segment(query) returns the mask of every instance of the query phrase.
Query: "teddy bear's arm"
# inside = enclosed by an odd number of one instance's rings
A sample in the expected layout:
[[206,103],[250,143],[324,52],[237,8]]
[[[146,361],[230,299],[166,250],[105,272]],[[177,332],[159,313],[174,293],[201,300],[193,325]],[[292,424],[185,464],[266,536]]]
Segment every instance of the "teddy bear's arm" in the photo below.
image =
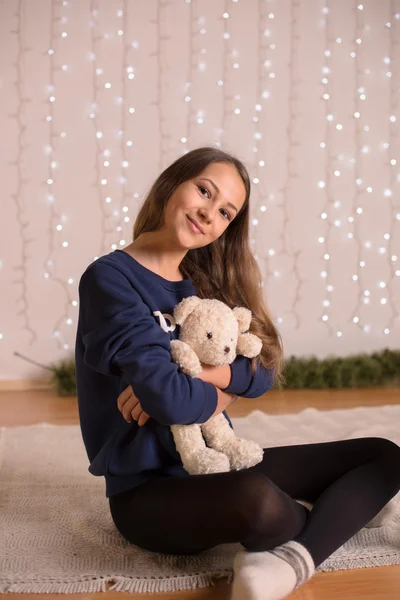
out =
[[262,347],[262,342],[260,338],[253,334],[248,332],[239,335],[237,343],[237,354],[239,354],[249,358],[252,358],[260,354]]
[[187,344],[179,340],[171,340],[171,355],[174,362],[179,365],[179,366],[184,373],[193,377],[198,377],[202,371],[200,360],[192,348]]

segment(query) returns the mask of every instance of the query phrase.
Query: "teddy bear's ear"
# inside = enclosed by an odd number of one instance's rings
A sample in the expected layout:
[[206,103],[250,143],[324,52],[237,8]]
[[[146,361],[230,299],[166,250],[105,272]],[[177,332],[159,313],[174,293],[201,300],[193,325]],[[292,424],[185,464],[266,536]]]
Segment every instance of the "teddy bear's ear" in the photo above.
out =
[[234,307],[232,310],[238,322],[239,326],[239,332],[243,333],[249,329],[251,321],[252,315],[251,311],[249,309],[242,307]]
[[200,297],[194,296],[189,296],[191,297],[184,298],[181,302],[176,305],[174,309],[173,314],[175,321],[178,325],[182,325],[188,316],[200,305],[201,301]]

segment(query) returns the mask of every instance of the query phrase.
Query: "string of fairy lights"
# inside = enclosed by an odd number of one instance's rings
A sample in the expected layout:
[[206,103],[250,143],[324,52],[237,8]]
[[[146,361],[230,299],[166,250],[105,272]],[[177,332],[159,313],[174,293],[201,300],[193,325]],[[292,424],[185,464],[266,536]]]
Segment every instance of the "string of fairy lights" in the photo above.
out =
[[[23,84],[24,62],[28,50],[24,45],[24,15],[22,9],[22,0],[19,1],[16,7],[16,25],[14,30],[16,49],[16,58],[15,62],[16,78],[15,82],[16,94],[16,108],[11,117],[16,119],[18,129],[16,157],[14,161],[10,161],[9,165],[16,169],[16,175],[17,185],[15,193],[10,194],[15,206],[16,220],[21,240],[21,257],[19,266],[13,267],[14,275],[12,283],[16,285],[18,292],[15,302],[17,309],[17,316],[21,317],[23,322],[23,329],[28,332],[31,346],[37,339],[37,335],[32,326],[29,313],[29,307],[27,283],[29,250],[29,246],[32,241],[27,235],[27,225],[24,200],[24,190],[29,181],[24,175],[22,166],[28,146],[25,140],[26,125],[25,120],[25,105],[28,101],[24,96]],[[0,330],[0,341],[4,336]],[[4,262],[0,261],[0,270]]]
[[[364,7],[361,3],[354,7],[354,19],[355,27],[353,49],[350,55],[354,62],[354,74],[355,80],[353,113],[355,120],[354,128],[356,155],[352,160],[354,167],[355,182],[352,209],[352,215],[348,218],[348,222],[353,224],[353,232],[349,232],[348,238],[353,239],[356,246],[356,263],[362,270],[367,263],[363,259],[363,252],[360,229],[362,216],[364,211],[362,205],[365,191],[369,194],[373,192],[371,185],[366,188],[361,176],[361,165],[362,155],[368,153],[370,147],[363,145],[364,133],[368,132],[370,128],[368,124],[363,124],[362,118],[363,104],[367,96],[365,87],[362,85],[364,76],[370,74],[362,68],[361,52],[358,47],[362,44],[364,25],[363,19]],[[366,332],[370,331],[370,323],[362,323],[359,317],[363,301],[365,305],[370,304],[370,290],[363,290],[362,280],[360,270],[357,269],[357,273],[353,273],[352,280],[358,284],[357,304],[354,310],[352,321]],[[336,335],[342,335],[341,330]]]
[[[189,24],[188,45],[188,59],[187,74],[183,94],[185,103],[187,103],[186,118],[186,134],[180,138],[181,143],[185,145],[184,150],[185,153],[189,151],[193,134],[194,122],[194,116],[193,105],[191,102],[191,92],[196,66],[196,57],[195,53],[197,47],[196,42],[201,34],[199,30],[200,25],[196,17],[193,3],[187,1],[188,7],[188,20]],[[203,48],[201,53],[205,54],[205,48]]]
[[[325,124],[319,147],[325,154],[325,173],[316,177],[315,186],[322,192],[321,231],[314,241],[326,265],[320,273],[326,287],[320,318],[332,336],[342,337],[346,333],[334,323],[333,282],[331,263],[335,228],[349,226],[348,239],[352,244],[357,266],[352,278],[359,291],[350,322],[367,334],[372,329],[389,336],[400,316],[395,300],[396,286],[400,272],[397,256],[400,210],[395,191],[400,179],[395,153],[398,149],[398,99],[400,71],[393,63],[399,59],[400,12],[396,12],[397,0],[389,0],[390,19],[380,24],[387,31],[389,55],[381,57],[389,92],[388,136],[379,149],[387,155],[387,179],[382,190],[372,188],[367,173],[363,179],[361,159],[364,155],[374,151],[367,139],[370,126],[364,116],[365,101],[368,96],[370,70],[367,64],[367,52],[360,53],[360,46],[366,42],[369,30],[367,9],[360,1],[353,2],[354,37],[349,58],[354,68],[354,102],[351,110],[354,130],[354,146],[350,160],[344,152],[334,156],[332,148],[342,130],[351,124],[339,122],[335,114],[334,81],[341,74],[333,72],[334,54],[343,39],[333,35],[333,20],[340,7],[331,0],[326,1],[321,13],[326,36],[320,83],[325,110]],[[88,25],[90,44],[88,58],[92,67],[92,94],[88,116],[92,121],[95,146],[94,181],[100,215],[100,245],[103,253],[126,245],[125,233],[130,234],[140,195],[129,189],[129,173],[133,166],[130,158],[135,132],[135,119],[141,118],[130,98],[139,97],[141,82],[135,70],[135,55],[149,52],[129,35],[129,0],[122,0],[116,13],[117,25],[113,33],[104,33],[99,17],[104,6],[101,0],[90,0]],[[277,35],[275,23],[281,19],[279,3],[254,0],[257,35],[257,75],[250,141],[252,194],[251,244],[257,243],[256,259],[263,265],[264,287],[270,277],[280,277],[279,256],[286,254],[291,260],[290,276],[294,282],[294,291],[289,308],[276,318],[279,324],[286,323],[290,314],[294,315],[296,328],[300,328],[301,316],[298,308],[303,282],[299,267],[301,248],[293,248],[289,232],[294,225],[289,210],[289,197],[296,184],[296,152],[301,140],[295,139],[299,80],[297,76],[299,56],[301,0],[290,0],[289,38],[290,42],[288,116],[284,161],[287,169],[283,184],[278,190],[270,186],[266,173],[266,142],[263,137],[268,100],[275,92]],[[206,107],[194,110],[194,78],[200,72],[209,85],[217,85],[221,92],[222,115],[215,146],[224,148],[230,118],[241,115],[244,102],[253,97],[239,87],[237,74],[241,64],[230,24],[240,0],[220,0],[219,33],[223,40],[222,72],[219,80],[211,82],[207,80],[207,44],[211,43],[208,15],[199,13],[201,3],[196,0],[180,0],[189,29],[186,78],[182,85],[182,103],[186,110],[185,131],[177,132],[177,140],[170,134],[165,111],[168,75],[167,46],[173,36],[167,34],[169,0],[154,0],[155,51],[150,55],[156,60],[157,74],[154,105],[158,118],[158,169],[165,169],[164,158],[177,141],[184,154],[191,149],[196,127],[206,126]],[[70,3],[66,0],[52,0],[49,4],[49,46],[45,53],[48,63],[46,114],[48,141],[43,150],[48,159],[46,200],[48,209],[48,246],[43,263],[43,277],[61,288],[64,295],[63,310],[53,326],[53,335],[60,349],[69,350],[68,340],[77,320],[77,274],[64,278],[57,273],[57,265],[63,261],[63,253],[69,246],[65,227],[68,217],[62,207],[62,194],[58,188],[57,170],[61,168],[57,151],[68,133],[56,122],[57,78],[68,71],[68,64],[62,64],[63,40],[67,39]],[[24,47],[24,0],[17,0],[15,14],[16,24],[12,31],[17,40],[15,66],[16,108],[11,117],[16,119],[19,132],[15,162],[17,185],[13,196],[21,242],[21,257],[13,283],[21,285],[17,305],[31,344],[37,339],[29,314],[27,283],[30,239],[26,236],[26,219],[24,213],[23,192],[27,182],[20,166],[26,153],[24,110],[24,56],[29,50]],[[366,194],[379,202],[387,202],[391,217],[390,224],[373,246],[372,240],[362,238],[361,218],[371,204],[366,202]],[[366,288],[363,277],[368,270],[368,253],[377,252],[382,258],[382,275],[376,283],[380,304],[390,308],[379,325],[377,314],[365,312],[376,292]],[[100,59],[102,47],[111,39],[120,39],[121,57],[117,95]],[[278,199],[283,216],[282,227],[272,247],[259,243],[269,204]],[[335,180],[349,159],[354,171],[354,188],[346,198],[338,199],[335,194]],[[112,96],[120,107],[119,122],[115,127],[103,121],[102,109]],[[113,191],[108,175],[111,166],[116,167],[116,154],[120,156],[117,192]],[[349,212],[346,224],[334,215]],[[347,327],[346,335],[351,335],[351,327]],[[0,340],[7,339],[0,330]]]
[[[221,88],[223,100],[223,112],[221,121],[221,125],[217,132],[217,147],[221,148],[225,147],[226,132],[228,127],[227,119],[232,114],[233,96],[229,86],[230,80],[230,75],[233,69],[238,69],[240,65],[237,59],[239,53],[232,45],[230,30],[230,20],[232,15],[230,3],[229,0],[224,0],[222,20],[223,54],[222,65],[223,67],[222,78],[217,81],[217,85]],[[240,109],[238,105],[234,110],[234,114],[240,114]],[[237,94],[235,94],[235,100],[237,103],[239,99]]]
[[[258,0],[257,5],[257,20],[258,24],[257,35],[257,77],[255,98],[256,98],[252,120],[253,142],[253,152],[254,156],[252,165],[253,185],[251,200],[255,214],[251,221],[251,236],[259,224],[258,210],[264,213],[267,209],[265,205],[267,201],[265,195],[259,183],[264,180],[263,173],[265,169],[265,160],[259,158],[264,149],[261,132],[264,128],[263,118],[266,101],[271,93],[265,88],[269,80],[273,81],[275,75],[271,69],[274,63],[271,59],[276,46],[275,42],[270,43],[271,31],[268,27],[268,20],[275,17],[274,13],[270,12],[265,2]],[[263,249],[257,237],[251,237],[252,250],[260,268],[267,279],[271,274],[268,260],[263,255]],[[261,287],[265,286],[262,280]],[[280,316],[276,319],[280,322]],[[274,270],[275,275],[279,273]]]
[[[352,279],[358,286],[358,299],[351,320],[366,333],[370,332],[372,325],[360,316],[362,306],[370,303],[371,291],[365,288],[362,279],[362,271],[367,265],[367,261],[364,257],[363,248],[370,250],[372,246],[371,240],[362,241],[360,223],[363,213],[362,201],[365,193],[372,194],[373,188],[361,178],[361,156],[370,152],[370,146],[363,143],[364,133],[370,131],[370,127],[363,119],[363,104],[367,97],[366,86],[363,80],[371,73],[370,69],[362,67],[359,48],[363,41],[363,35],[371,28],[363,21],[364,5],[356,2],[353,8],[355,28],[353,47],[349,58],[354,61],[354,105],[353,109],[355,140],[354,138],[355,155],[349,160],[354,166],[355,182],[354,193],[351,199],[351,214],[348,218],[348,223],[353,224],[353,230],[347,234],[348,239],[353,241],[356,247],[357,272],[353,274]],[[322,10],[326,16],[326,64],[323,69],[324,76],[322,81],[327,91],[322,95],[326,103],[326,117],[325,138],[319,146],[327,153],[325,178],[318,183],[319,188],[325,190],[326,198],[326,206],[321,214],[321,219],[327,222],[327,232],[317,240],[324,246],[324,257],[327,265],[320,275],[327,281],[326,289],[330,296],[323,301],[324,310],[321,318],[328,326],[332,335],[335,329],[329,323],[329,309],[334,288],[330,280],[330,260],[329,243],[332,232],[332,218],[334,210],[341,207],[341,202],[334,199],[332,179],[341,176],[341,172],[334,163],[337,162],[331,151],[332,145],[333,127],[339,132],[343,130],[343,124],[336,122],[331,94],[329,60],[332,55],[334,45],[343,43],[341,37],[333,38],[329,28],[331,11],[331,2]],[[389,251],[393,246],[393,239],[395,223],[400,218],[392,202],[391,211],[390,232],[384,233],[383,239],[389,241],[388,248],[381,245],[378,249],[379,255],[388,255],[390,273],[394,270],[390,263],[397,262],[397,256]],[[399,315],[394,302],[393,285],[388,285],[387,281],[381,280],[377,282],[378,289],[386,289],[392,311],[388,326],[384,327],[382,332],[386,335],[390,333],[395,320]],[[386,22],[384,26],[390,33],[390,53],[393,57],[396,43],[393,32],[395,22],[400,20],[400,14],[393,11],[394,4],[391,0],[390,5],[391,21]],[[387,71],[386,75],[391,82],[390,96],[391,100],[389,122],[392,126],[396,122],[396,100],[394,79],[392,71]],[[383,196],[391,198],[393,194],[394,172],[392,168],[390,179],[390,187],[384,189]],[[383,149],[392,149],[393,127],[389,126],[389,142],[383,142]],[[341,227],[341,220],[336,218],[333,222],[334,227]],[[387,296],[381,296],[380,303],[384,306],[388,301]],[[384,57],[383,64],[391,64],[391,57]],[[396,159],[392,158],[389,163],[393,168],[396,164]],[[344,332],[338,328],[336,335],[341,338]],[[397,268],[394,276],[399,276],[400,272]]]
[[[107,192],[107,170],[110,165],[110,159],[111,154],[110,150],[106,147],[104,138],[105,134],[101,125],[101,117],[99,107],[100,97],[101,91],[103,86],[107,89],[111,89],[111,84],[108,80],[102,86],[100,77],[103,75],[103,69],[98,63],[97,55],[102,43],[102,37],[98,29],[98,4],[95,0],[91,0],[90,5],[90,18],[89,22],[90,38],[90,48],[89,59],[92,65],[92,96],[90,100],[90,111],[88,115],[92,122],[95,134],[95,158],[94,163],[95,183],[95,187],[99,210],[101,216],[100,223],[101,230],[100,245],[102,249],[106,247],[108,228],[108,221],[112,198]],[[97,182],[101,182],[99,186]]]
[[[259,225],[258,210],[265,212],[266,208],[265,204],[266,200],[262,188],[259,184],[263,179],[263,172],[265,169],[265,160],[260,160],[259,156],[264,152],[263,140],[260,134],[264,127],[264,123],[262,118],[264,114],[265,101],[269,96],[269,91],[263,88],[266,86],[268,72],[271,68],[273,63],[270,59],[270,55],[275,48],[275,43],[269,44],[271,32],[267,24],[267,18],[273,19],[275,15],[270,12],[268,18],[267,11],[268,7],[262,0],[258,0],[257,5],[257,78],[255,95],[256,101],[252,118],[253,144],[253,152],[254,156],[252,165],[253,183],[253,188],[251,199],[255,214],[251,221],[251,227],[250,231],[252,237],[254,229]],[[250,241],[254,257],[263,273],[265,278],[271,275],[268,259],[265,259],[262,253],[263,249],[258,243],[258,238],[251,237]],[[261,281],[261,287],[264,287],[264,281]]]
[[[288,123],[286,129],[286,153],[285,158],[286,174],[283,186],[276,191],[281,198],[281,202],[277,206],[281,207],[283,213],[282,228],[278,237],[282,249],[278,253],[275,248],[269,248],[269,257],[278,257],[286,254],[291,260],[292,268],[287,274],[294,283],[294,292],[291,298],[291,305],[286,315],[293,314],[295,321],[295,329],[299,329],[301,325],[301,316],[295,309],[301,298],[300,290],[304,282],[301,276],[299,265],[301,248],[293,249],[291,230],[293,226],[290,207],[290,195],[296,183],[298,176],[295,168],[297,147],[299,143],[295,137],[298,114],[297,103],[300,82],[297,74],[300,70],[297,63],[299,54],[300,34],[300,16],[301,4],[300,0],[291,0],[290,7],[290,20],[289,27],[290,37],[289,60]],[[284,323],[284,317],[280,316],[277,323]],[[273,272],[276,277],[280,276],[279,270]]]
[[129,56],[130,48],[126,42],[125,33],[128,27],[127,18],[127,0],[123,0],[121,5],[123,8],[119,12],[119,17],[121,20],[121,26],[118,32],[119,37],[124,36],[121,40],[121,57],[119,75],[120,73],[120,86],[121,96],[117,97],[117,102],[120,108],[119,119],[120,117],[120,124],[118,133],[120,162],[119,167],[120,174],[119,179],[121,186],[121,191],[115,217],[115,231],[122,235],[123,227],[120,220],[124,218],[125,212],[128,212],[128,205],[130,201],[130,195],[127,191],[127,181],[126,172],[131,166],[129,159],[129,154],[127,148],[127,136],[130,122],[124,104],[124,100],[128,95],[128,83],[132,82],[132,86],[134,85],[135,75],[133,67],[129,63]]
[[[396,116],[399,112],[399,94],[400,80],[398,70],[391,72],[390,67],[386,74],[389,79],[390,90],[389,123],[389,130],[387,154],[387,168],[389,172],[388,181],[388,191],[385,195],[388,199],[390,207],[390,218],[389,231],[383,235],[384,239],[388,241],[387,253],[389,265],[389,286],[390,291],[389,302],[391,310],[391,315],[384,330],[384,334],[389,334],[393,328],[395,322],[400,316],[400,311],[396,306],[394,301],[395,293],[395,277],[400,275],[400,270],[397,263],[398,257],[395,253],[395,243],[394,241],[396,221],[400,222],[400,207],[395,203],[393,191],[395,189],[397,160],[393,155],[393,151],[396,141],[399,137],[398,130],[398,125]],[[389,57],[384,57],[383,61],[385,65],[390,65],[393,60],[396,65],[400,54],[400,37],[394,33],[399,31],[400,23],[400,13],[395,13],[395,4],[394,0],[390,0],[390,8],[391,22],[386,25],[389,33]],[[381,298],[381,304],[386,304],[386,298]],[[397,174],[397,180],[400,181],[400,174]]]
[[331,297],[333,290],[333,286],[330,282],[330,254],[329,249],[333,231],[332,219],[327,217],[334,208],[340,208],[340,202],[334,200],[332,187],[333,179],[333,168],[336,158],[332,153],[333,138],[334,132],[330,124],[332,120],[332,114],[334,103],[332,95],[333,82],[329,76],[332,71],[332,57],[335,42],[333,38],[332,28],[331,7],[331,1],[328,0],[323,10],[323,24],[325,31],[325,46],[323,64],[321,71],[323,76],[320,83],[322,84],[322,97],[325,102],[325,113],[324,134],[323,139],[320,143],[320,148],[324,150],[325,154],[325,171],[324,180],[318,181],[318,188],[325,191],[325,204],[322,210],[321,218],[324,222],[324,235],[319,236],[318,241],[323,247],[321,250],[324,260],[326,260],[326,266],[320,274],[326,281],[326,292],[328,296],[323,301],[323,314],[319,316],[321,320],[327,324],[332,336],[333,330],[328,319],[327,309],[331,306]]
[[[53,326],[53,335],[57,342],[59,348],[68,349],[68,344],[65,340],[65,328],[76,324],[75,318],[70,316],[73,307],[79,305],[74,298],[75,292],[70,291],[75,282],[74,278],[70,277],[67,281],[57,274],[57,263],[63,259],[59,247],[66,249],[69,245],[63,232],[63,225],[67,220],[67,216],[61,213],[58,199],[55,190],[57,179],[57,170],[59,166],[57,159],[57,151],[59,142],[67,135],[65,131],[57,132],[54,122],[56,95],[56,73],[61,70],[65,73],[68,69],[68,65],[57,65],[56,55],[62,43],[68,36],[65,25],[68,20],[65,14],[59,14],[59,10],[65,9],[69,2],[63,1],[61,5],[53,1],[50,3],[49,36],[50,46],[47,52],[49,68],[49,81],[47,87],[48,94],[47,103],[47,114],[45,118],[48,125],[48,144],[45,150],[48,159],[47,200],[49,215],[48,230],[48,251],[44,261],[44,278],[56,283],[61,288],[65,295],[64,310]],[[62,30],[59,36],[59,22]]]

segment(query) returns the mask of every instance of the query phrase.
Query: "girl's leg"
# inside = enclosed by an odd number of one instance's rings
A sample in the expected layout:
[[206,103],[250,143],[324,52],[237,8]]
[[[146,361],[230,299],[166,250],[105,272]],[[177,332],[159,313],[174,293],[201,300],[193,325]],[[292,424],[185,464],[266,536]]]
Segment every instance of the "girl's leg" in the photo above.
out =
[[109,498],[111,514],[117,528],[127,540],[145,549],[168,554],[193,554],[223,543],[239,543],[244,540],[259,537],[265,549],[272,548],[293,538],[303,529],[308,513],[307,509],[293,500],[288,494],[281,490],[262,473],[249,470],[182,477],[160,477],[132,489]]
[[395,444],[382,438],[364,438],[351,440],[266,449],[262,463],[252,468],[271,478],[280,488],[295,498],[315,503],[302,531],[290,541],[266,552],[263,538],[256,535],[245,540],[243,545],[250,551],[239,552],[234,561],[235,576],[231,600],[279,600],[284,598],[313,575],[317,566],[372,519],[400,489],[400,448]]
[[[223,543],[242,543],[245,548],[256,551],[265,551],[293,539],[307,548],[317,566],[372,519],[400,489],[400,448],[395,444],[382,438],[363,438],[333,442],[271,448],[265,449],[263,461],[259,465],[243,471],[185,477],[161,477],[110,498],[110,508],[116,527],[126,539],[146,549],[173,554],[192,554]],[[304,500],[315,504],[311,513],[293,499]]]
[[[177,554],[192,554],[223,543],[241,542],[249,551],[235,558],[235,579],[232,598],[243,600],[253,598],[279,600],[309,578],[317,566],[372,519],[400,489],[400,447],[383,438],[363,438],[350,440],[265,449],[263,461],[254,467],[243,471],[185,477],[163,477],[141,485],[137,488],[110,498],[110,508],[116,526],[126,539],[148,550]],[[305,500],[314,504],[311,514],[293,499]]]
[[[363,438],[332,442],[265,449],[263,462],[248,470],[259,472],[267,476],[281,489],[294,498],[315,504],[303,529],[293,538],[308,550],[317,566],[368,523],[391,499],[400,490],[400,447],[388,440],[380,438]],[[265,550],[262,537],[256,534],[251,538],[247,538],[244,545],[251,550]]]

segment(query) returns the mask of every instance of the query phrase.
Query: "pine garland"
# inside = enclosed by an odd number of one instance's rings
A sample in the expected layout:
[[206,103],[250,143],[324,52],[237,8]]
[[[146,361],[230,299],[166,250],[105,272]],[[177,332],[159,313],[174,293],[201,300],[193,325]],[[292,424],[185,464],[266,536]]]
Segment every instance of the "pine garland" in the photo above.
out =
[[[383,351],[370,354],[357,354],[342,358],[338,357],[330,357],[320,360],[313,356],[309,358],[300,358],[292,356],[285,360],[283,389],[334,389],[376,387],[395,387],[400,386],[400,350],[383,349]],[[44,366],[24,357],[20,354],[15,352],[14,354],[48,370],[52,373],[51,382],[59,396],[76,396],[76,387],[75,360],[72,358],[61,361],[58,365]]]
[[283,387],[289,389],[334,389],[376,387],[395,387],[400,385],[400,350],[394,350],[384,349],[383,351],[370,354],[357,354],[342,358],[338,357],[328,357],[322,360],[312,357],[308,359],[292,357],[286,361],[284,372],[285,382]]

